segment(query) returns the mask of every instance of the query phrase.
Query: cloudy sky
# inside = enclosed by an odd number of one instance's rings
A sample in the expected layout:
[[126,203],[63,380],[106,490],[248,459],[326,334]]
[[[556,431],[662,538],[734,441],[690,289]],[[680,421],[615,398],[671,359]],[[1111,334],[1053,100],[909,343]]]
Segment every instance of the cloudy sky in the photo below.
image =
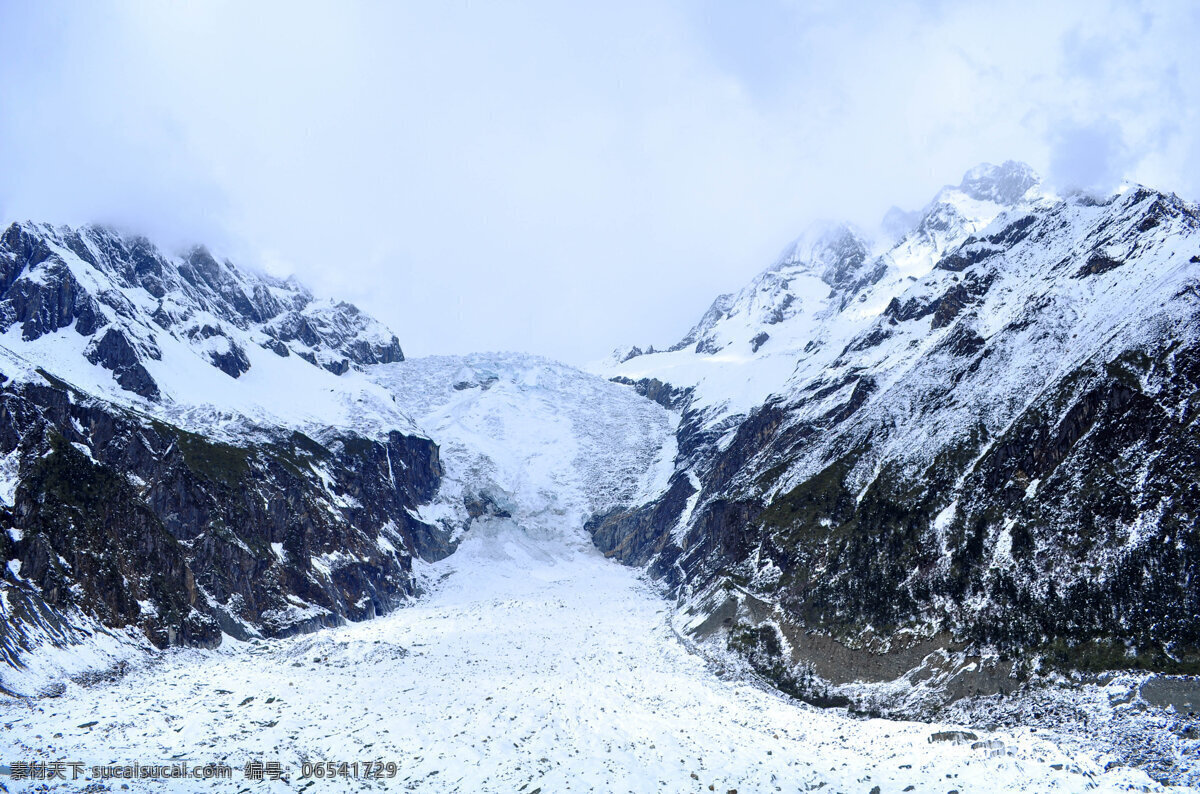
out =
[[1056,3],[693,1],[346,3],[157,2],[101,3],[0,1],[0,220],[115,221],[174,245],[199,240],[241,262],[282,274],[294,272],[318,291],[357,303],[393,327],[409,355],[505,349],[532,351],[580,364],[625,343],[669,343],[681,336],[717,293],[737,289],[814,219],[845,218],[869,227],[892,205],[916,208],[976,162],[1024,159],[1056,185],[1104,189],[1127,177],[1200,199],[1200,4],[1188,2]]

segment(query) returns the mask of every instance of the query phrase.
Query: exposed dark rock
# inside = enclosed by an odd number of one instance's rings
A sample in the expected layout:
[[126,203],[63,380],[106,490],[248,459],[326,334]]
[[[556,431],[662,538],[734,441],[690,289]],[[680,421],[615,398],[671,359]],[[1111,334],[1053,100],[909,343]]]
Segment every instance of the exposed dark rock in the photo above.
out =
[[1009,248],[1026,239],[1033,230],[1038,219],[1033,213],[1023,216],[1010,224],[999,232],[986,238],[988,243],[1003,248]]
[[464,505],[470,518],[474,519],[482,517],[511,518],[511,514],[508,510],[502,509],[490,494],[478,493],[464,497]]
[[155,400],[159,398],[159,390],[154,380],[142,364],[137,352],[124,333],[117,329],[110,327],[97,339],[90,344],[85,354],[87,360],[112,371],[117,382],[121,387],[148,399]]
[[906,299],[903,303],[897,298],[893,298],[882,314],[889,318],[893,324],[922,318],[936,311],[938,305],[938,301],[923,301],[916,298]]
[[1118,267],[1124,263],[1120,260],[1098,253],[1094,253],[1089,258],[1085,264],[1079,269],[1075,275],[1077,278],[1104,273]]
[[[91,400],[74,400],[61,385],[45,386],[17,385],[0,388],[0,454],[19,454],[20,480],[13,509],[4,511],[4,521],[19,531],[20,541],[0,535],[0,550],[21,561],[19,580],[6,570],[10,594],[24,593],[23,612],[40,625],[61,625],[57,632],[64,645],[77,640],[67,616],[75,608],[108,626],[139,625],[154,644],[214,645],[222,630],[235,636],[279,636],[373,616],[392,609],[412,594],[411,556],[437,559],[450,551],[445,532],[415,520],[408,510],[432,497],[442,473],[433,442],[392,432],[385,442],[345,435],[318,442],[299,433],[262,435],[270,440],[243,447],[222,443]],[[4,640],[10,654],[22,646],[22,630],[12,625]],[[107,350],[119,357],[122,348],[116,341]]]
[[985,345],[985,340],[974,330],[961,324],[954,328],[942,343],[941,347],[957,357],[970,357],[982,350]]
[[930,327],[935,330],[947,326],[966,308],[978,302],[981,297],[985,295],[993,279],[990,275],[977,277],[972,274],[950,287],[937,301]]
[[842,357],[850,353],[859,352],[881,344],[892,336],[892,331],[888,328],[884,326],[877,326],[870,331],[855,339],[850,342],[843,351]]
[[788,311],[795,302],[795,296],[787,292],[765,321],[769,324],[778,324],[788,317]]
[[328,371],[336,375],[341,375],[350,370],[350,363],[348,359],[339,359],[337,360],[324,362],[322,366]]
[[286,357],[290,355],[290,352],[287,346],[282,342],[276,339],[268,339],[263,344],[263,348],[270,350],[280,357]]
[[869,250],[865,241],[848,228],[843,227],[840,231],[827,239],[821,249],[815,252],[817,261],[829,262],[820,275],[825,282],[835,287],[851,284],[861,279],[862,275],[859,271],[869,255]]
[[237,378],[249,370],[251,365],[243,349],[233,340],[227,340],[227,344],[224,350],[210,350],[208,354],[211,363],[226,374],[233,378]]
[[[591,519],[586,526],[598,547],[607,555],[631,565],[643,565],[664,551],[672,525],[682,512],[687,500],[695,492],[687,477],[676,475],[666,493],[649,505],[634,510],[618,509]],[[669,568],[671,560],[663,559],[658,566],[660,570]]]
[[960,272],[971,266],[982,262],[1003,250],[986,242],[978,241],[969,241],[940,260],[936,265],[937,269],[955,272]]
[[622,376],[618,376],[610,379],[614,382],[631,386],[640,394],[670,410],[682,409],[690,398],[690,390],[676,388],[655,378],[643,378],[636,381]]

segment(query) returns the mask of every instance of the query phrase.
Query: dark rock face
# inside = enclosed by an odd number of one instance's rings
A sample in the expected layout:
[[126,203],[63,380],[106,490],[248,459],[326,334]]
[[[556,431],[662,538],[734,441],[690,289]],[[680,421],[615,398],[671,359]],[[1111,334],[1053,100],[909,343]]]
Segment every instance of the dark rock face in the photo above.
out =
[[635,381],[631,379],[617,376],[612,381],[633,387],[638,393],[670,410],[682,409],[690,397],[689,390],[676,388],[659,380],[652,378],[643,378]]
[[[57,625],[64,643],[73,639],[70,616],[75,609],[109,627],[138,626],[155,645],[216,645],[223,631],[237,637],[286,635],[350,620],[363,620],[394,608],[412,594],[411,561],[415,554],[432,560],[450,553],[443,531],[414,519],[408,510],[433,497],[442,472],[434,442],[393,432],[382,442],[344,433],[320,440],[265,428],[243,447],[223,443],[78,395],[49,377],[47,385],[9,383],[0,389],[0,453],[15,461],[19,478],[12,506],[0,508],[10,532],[0,536],[0,553],[20,562],[19,575],[6,568],[7,592],[22,599],[24,614],[44,625]],[[6,629],[6,652],[21,648],[21,630],[15,625]],[[122,345],[115,341],[105,348],[114,364],[122,361]]]
[[[303,310],[284,313],[271,321],[267,327],[267,332],[284,343],[296,342],[315,350],[328,349],[334,352],[339,360],[360,365],[403,361],[404,357],[397,338],[389,334],[386,338],[370,339],[363,338],[362,334],[372,321],[352,305],[338,302],[308,304]],[[338,373],[336,369],[330,369],[338,375],[350,368],[347,362]]]
[[216,367],[231,377],[238,378],[250,369],[250,363],[246,356],[245,351],[235,342],[229,340],[226,349],[217,351],[210,351],[209,358]]
[[94,340],[85,354],[86,359],[94,364],[98,364],[113,372],[115,380],[125,389],[148,399],[154,400],[159,398],[159,389],[152,377],[142,364],[139,355],[127,338],[120,330],[111,327]]
[[[649,504],[594,517],[588,526],[599,549],[626,563],[643,566],[673,589],[705,637],[718,634],[782,689],[815,702],[829,699],[842,683],[940,676],[945,699],[1010,692],[1035,669],[1088,671],[1140,669],[1173,674],[1200,674],[1200,537],[1200,284],[1176,238],[1200,233],[1196,207],[1171,196],[1137,190],[1108,202],[1039,207],[945,252],[929,276],[892,298],[880,317],[854,334],[830,366],[750,412],[715,425],[688,400],[678,434],[677,472],[665,493]],[[1029,188],[1019,174],[1001,175],[989,195],[1017,197]],[[1127,277],[1120,301],[1108,296]]]
[[827,238],[815,253],[814,258],[818,261],[827,263],[821,275],[824,281],[834,287],[844,286],[861,278],[860,270],[868,258],[869,250],[865,242],[856,234],[846,228]]
[[1091,275],[1096,275],[1107,272],[1123,264],[1120,260],[1114,259],[1099,253],[1090,257],[1084,266],[1077,272],[1076,276],[1080,278]]
[[986,294],[992,280],[989,276],[981,276],[971,273],[961,281],[955,284],[939,299],[931,306],[934,310],[931,322],[931,329],[935,330],[949,325],[965,308],[978,302],[981,297]]

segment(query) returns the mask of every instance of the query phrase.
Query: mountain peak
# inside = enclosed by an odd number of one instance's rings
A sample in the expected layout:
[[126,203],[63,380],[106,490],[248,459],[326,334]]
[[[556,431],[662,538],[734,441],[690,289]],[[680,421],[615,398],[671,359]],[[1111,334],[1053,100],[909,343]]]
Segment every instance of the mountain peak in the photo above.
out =
[[[285,281],[244,269],[197,244],[177,256],[165,254],[146,238],[98,225],[71,227],[21,221],[0,234],[0,353],[5,362],[12,357],[55,362],[54,375],[80,388],[120,402],[138,398],[139,409],[152,408],[165,417],[205,405],[238,406],[246,417],[275,416],[280,383],[308,384],[332,396],[321,417],[325,425],[344,415],[343,405],[358,398],[361,384],[334,384],[329,378],[374,364],[401,361],[404,355],[392,330],[347,303],[317,299],[295,280]],[[298,426],[319,412],[300,406],[286,418]],[[80,348],[84,353],[79,361],[63,352]]]
[[784,267],[803,266],[832,286],[836,286],[849,278],[868,257],[870,247],[862,232],[845,222],[819,222],[811,226],[785,249],[776,264],[769,271],[777,270]]
[[1021,203],[1030,189],[1037,187],[1041,182],[1040,178],[1034,170],[1025,163],[1009,160],[998,166],[987,163],[983,163],[967,171],[958,187],[964,193],[972,198],[982,201],[989,201],[1006,206],[1014,206]]

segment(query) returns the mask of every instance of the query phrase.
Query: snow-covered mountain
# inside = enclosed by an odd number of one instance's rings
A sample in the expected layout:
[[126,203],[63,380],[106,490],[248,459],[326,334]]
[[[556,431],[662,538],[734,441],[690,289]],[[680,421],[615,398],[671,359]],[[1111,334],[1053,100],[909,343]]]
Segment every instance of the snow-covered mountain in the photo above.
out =
[[30,223],[13,224],[0,238],[0,346],[90,393],[212,436],[226,426],[241,433],[239,422],[300,429],[328,426],[355,427],[371,434],[409,427],[389,396],[360,375],[365,365],[404,360],[397,338],[387,329],[349,304],[317,299],[295,280],[279,280],[236,267],[198,246],[180,256],[167,256],[146,239],[96,225],[77,229]]
[[606,375],[634,380],[654,378],[691,391],[691,407],[707,410],[711,423],[747,412],[784,387],[790,377],[814,377],[836,357],[846,342],[882,313],[891,297],[904,293],[912,281],[929,273],[944,254],[1004,215],[1015,215],[1053,204],[1054,197],[1042,189],[1035,174],[1024,164],[1007,162],[1001,166],[982,165],[966,173],[960,185],[943,187],[894,245],[869,239],[863,231],[846,224],[819,222],[788,246],[776,261],[737,293],[719,296],[685,337],[662,352],[646,353],[637,347],[616,350],[611,363],[598,369]]
[[69,228],[25,223],[12,225],[0,239],[0,508],[7,531],[0,538],[5,561],[3,648],[7,662],[20,666],[28,652],[102,636],[165,645],[209,645],[231,636],[283,635],[388,611],[414,593],[411,559],[446,555],[446,532],[415,518],[415,507],[431,499],[442,474],[436,445],[419,431],[390,394],[363,373],[364,368],[404,359],[396,338],[380,324],[346,304],[317,300],[299,284],[250,273],[197,247],[181,256],[166,255],[146,240],[101,227]]
[[914,687],[892,688],[887,697],[851,689],[850,682],[943,677],[934,705],[965,692],[1008,692],[1032,670],[1132,668],[1200,672],[1200,604],[1197,600],[1200,451],[1198,341],[1200,334],[1200,208],[1175,196],[1133,185],[1108,198],[1050,195],[1025,165],[973,168],[958,186],[942,190],[898,241],[881,251],[847,227],[828,227],[803,238],[738,294],[721,298],[675,350],[620,358],[606,372],[683,409],[677,469],[664,493],[641,509],[617,511],[590,525],[601,548],[632,563],[645,564],[677,588],[694,632],[723,636],[779,683],[814,698],[850,698],[865,708],[913,708]]

